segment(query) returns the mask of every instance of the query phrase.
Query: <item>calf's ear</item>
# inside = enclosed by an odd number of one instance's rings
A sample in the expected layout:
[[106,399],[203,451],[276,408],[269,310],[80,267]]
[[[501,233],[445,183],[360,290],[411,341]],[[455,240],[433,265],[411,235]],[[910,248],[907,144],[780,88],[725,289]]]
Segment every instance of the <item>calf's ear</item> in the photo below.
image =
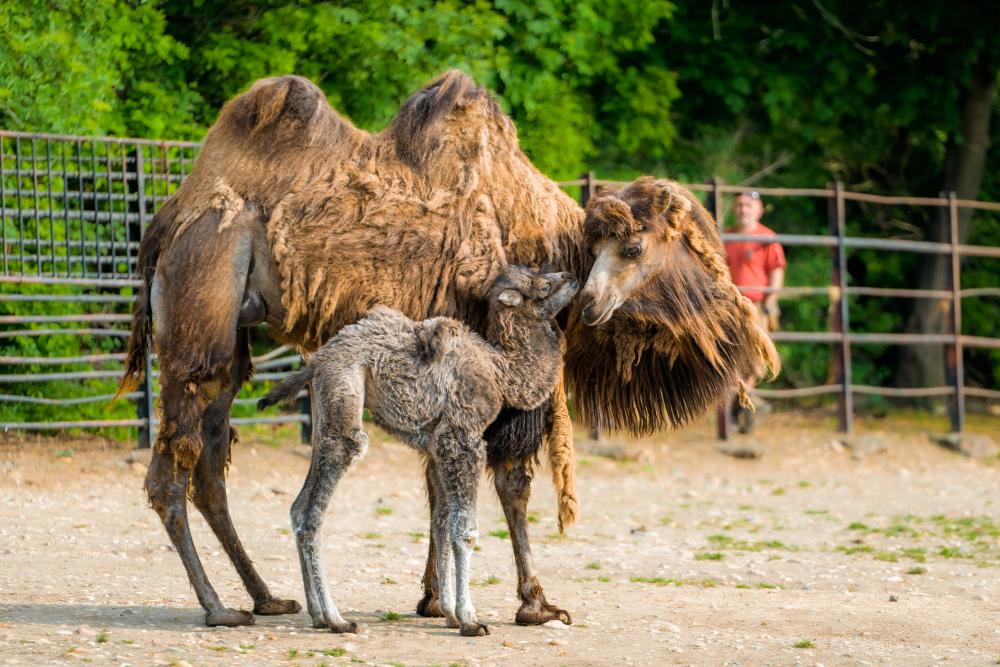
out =
[[518,291],[511,289],[506,289],[499,294],[497,298],[500,302],[510,307],[516,307],[522,303],[522,296]]

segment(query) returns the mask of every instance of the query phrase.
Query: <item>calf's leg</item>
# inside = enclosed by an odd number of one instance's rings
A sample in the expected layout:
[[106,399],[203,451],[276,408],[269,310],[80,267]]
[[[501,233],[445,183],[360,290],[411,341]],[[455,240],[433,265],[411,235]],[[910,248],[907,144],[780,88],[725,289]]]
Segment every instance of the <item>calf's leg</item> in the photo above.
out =
[[330,596],[323,569],[321,530],[325,511],[336,486],[352,462],[366,451],[369,439],[362,429],[361,416],[363,401],[363,376],[346,378],[345,385],[326,390],[314,381],[314,408],[313,451],[307,478],[291,509],[292,528],[296,538],[309,613],[314,627],[325,627],[337,633],[357,632],[357,623],[344,620]]

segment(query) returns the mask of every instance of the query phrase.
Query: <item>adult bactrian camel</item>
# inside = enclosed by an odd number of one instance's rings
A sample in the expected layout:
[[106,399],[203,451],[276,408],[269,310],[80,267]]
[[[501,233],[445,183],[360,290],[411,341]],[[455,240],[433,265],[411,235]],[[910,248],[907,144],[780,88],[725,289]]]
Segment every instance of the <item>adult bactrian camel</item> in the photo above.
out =
[[[153,326],[160,359],[160,429],[144,487],[182,561],[210,625],[250,624],[253,614],[224,607],[207,578],[189,533],[186,499],[189,494],[224,547],[254,601],[255,614],[295,613],[299,603],[273,597],[241,545],[226,504],[225,471],[236,432],[228,424],[231,401],[251,373],[248,327],[264,321],[277,339],[309,352],[376,304],[385,304],[416,320],[443,314],[459,318],[481,332],[486,325],[485,291],[506,263],[541,265],[586,277],[594,260],[588,247],[599,243],[618,260],[604,259],[599,280],[584,287],[590,302],[569,317],[567,373],[583,416],[593,425],[642,432],[681,423],[715,405],[748,374],[777,363],[773,348],[719,265],[721,249],[710,217],[690,194],[665,181],[640,181],[645,198],[632,204],[628,217],[605,196],[585,222],[585,213],[529,162],[519,148],[515,128],[490,95],[460,71],[450,71],[412,95],[386,130],[375,135],[359,130],[330,108],[320,88],[292,75],[262,80],[223,107],[189,176],[155,216],[142,241],[138,264],[144,283],[135,304],[123,391],[135,386],[141,378]],[[506,410],[487,433],[488,461],[510,529],[518,573],[519,623],[533,624],[570,615],[547,602],[535,572],[527,540],[526,508],[534,458],[544,435],[557,493],[561,528],[576,518],[572,438],[563,385],[557,382],[549,406],[528,414]],[[439,616],[432,540],[419,613]]]

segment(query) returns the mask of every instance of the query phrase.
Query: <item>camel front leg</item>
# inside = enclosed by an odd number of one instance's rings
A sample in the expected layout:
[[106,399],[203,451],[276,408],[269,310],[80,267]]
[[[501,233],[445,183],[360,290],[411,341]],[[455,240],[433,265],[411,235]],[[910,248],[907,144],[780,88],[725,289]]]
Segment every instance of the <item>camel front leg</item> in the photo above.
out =
[[528,532],[527,509],[530,492],[531,477],[527,462],[522,460],[508,468],[504,463],[494,468],[495,487],[505,514],[510,534],[518,576],[518,596],[522,603],[514,619],[520,625],[539,625],[551,620],[558,620],[570,625],[572,621],[568,612],[548,603],[536,572],[530,548]]
[[422,580],[424,591],[423,596],[416,606],[416,614],[425,617],[440,617],[444,615],[439,601],[438,588],[437,561],[436,545],[437,541],[434,528],[434,516],[438,501],[438,494],[436,476],[433,461],[429,456],[425,462],[425,475],[431,521],[427,559]]

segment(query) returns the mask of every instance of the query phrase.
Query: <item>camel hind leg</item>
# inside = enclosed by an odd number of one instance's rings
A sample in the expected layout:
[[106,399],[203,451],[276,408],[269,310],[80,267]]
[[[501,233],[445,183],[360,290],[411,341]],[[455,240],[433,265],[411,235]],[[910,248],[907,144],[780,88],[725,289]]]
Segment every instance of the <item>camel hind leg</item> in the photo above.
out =
[[163,408],[163,420],[145,482],[145,488],[152,507],[160,517],[171,541],[182,562],[200,603],[206,612],[206,624],[210,626],[223,625],[227,626],[248,625],[254,622],[253,614],[245,611],[230,609],[223,605],[207,577],[192,540],[187,513],[187,496],[193,470],[202,450],[200,421],[205,407],[214,400],[219,386],[218,381],[201,384],[180,382],[164,374],[161,378],[161,404]]
[[238,333],[229,386],[208,407],[203,418],[202,431],[203,450],[194,471],[191,497],[224,548],[254,602],[254,614],[271,615],[297,613],[302,608],[297,601],[275,598],[259,575],[244,548],[233,524],[228,507],[225,477],[232,443],[236,441],[236,432],[230,427],[229,420],[231,405],[250,369],[249,331],[242,327]]

